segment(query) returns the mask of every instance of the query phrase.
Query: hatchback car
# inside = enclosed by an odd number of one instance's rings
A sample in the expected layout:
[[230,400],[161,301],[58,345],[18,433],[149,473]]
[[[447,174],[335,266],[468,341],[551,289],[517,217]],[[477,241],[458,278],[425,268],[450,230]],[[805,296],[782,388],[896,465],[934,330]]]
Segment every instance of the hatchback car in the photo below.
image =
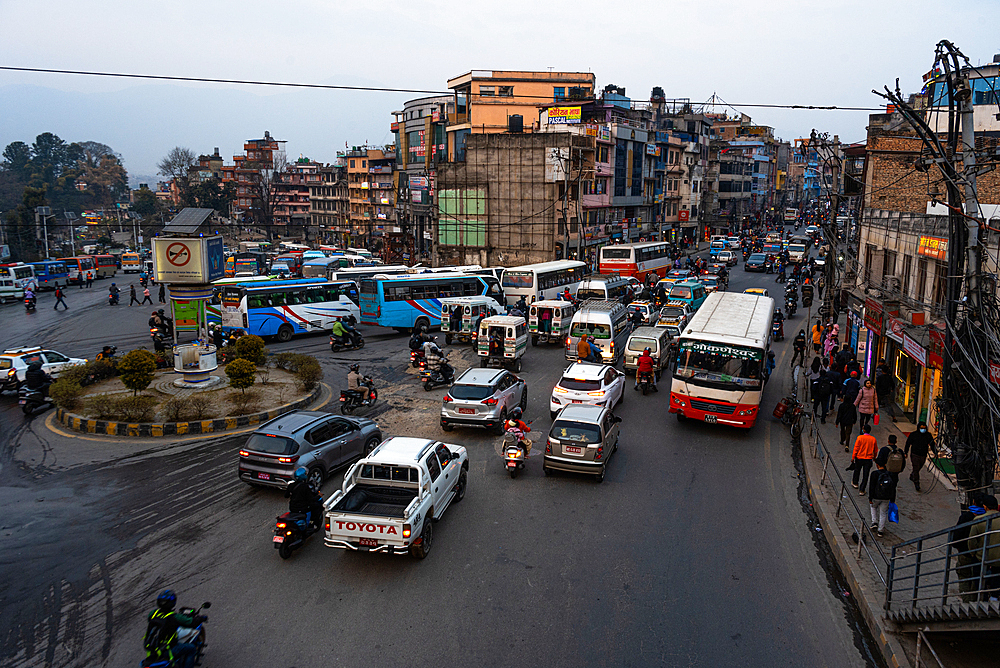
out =
[[269,421],[254,431],[239,452],[238,477],[249,484],[286,488],[292,483],[294,471],[301,466],[307,469],[310,483],[317,489],[334,470],[370,453],[382,440],[382,434],[377,424],[368,419],[311,411],[294,411]]
[[621,418],[614,415],[608,407],[581,405],[572,405],[561,408],[548,434],[543,461],[543,472],[548,475],[557,470],[595,475],[597,482],[604,482],[607,462],[616,451],[619,443]]
[[737,236],[731,236],[727,238],[727,243],[730,249],[739,250],[741,247],[741,239]]
[[586,404],[611,407],[624,400],[625,374],[610,365],[576,362],[566,368],[562,377],[554,387],[550,400],[550,416],[554,419],[558,411],[564,406],[576,404]]
[[36,361],[41,362],[43,371],[53,378],[57,378],[63,370],[71,367],[83,365],[87,363],[86,359],[68,357],[58,352],[37,347],[29,348],[6,349],[0,356],[0,391],[16,390],[25,379],[28,366]]
[[733,251],[728,250],[719,253],[716,257],[717,262],[725,263],[728,266],[735,266],[738,262],[738,255]]
[[766,272],[766,255],[763,253],[754,253],[749,256],[744,265],[744,271]]
[[441,428],[450,432],[456,424],[489,428],[501,433],[504,429],[504,424],[511,410],[519,405],[524,411],[527,406],[527,389],[525,381],[505,369],[487,368],[470,368],[459,377],[444,396],[440,416]]

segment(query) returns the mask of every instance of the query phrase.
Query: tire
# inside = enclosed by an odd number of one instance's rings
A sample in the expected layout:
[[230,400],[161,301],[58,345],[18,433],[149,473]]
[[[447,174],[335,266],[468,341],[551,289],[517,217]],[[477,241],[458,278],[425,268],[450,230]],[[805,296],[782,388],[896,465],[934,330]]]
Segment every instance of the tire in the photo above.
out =
[[430,328],[430,324],[429,320],[425,317],[421,317],[416,320],[412,329],[413,332],[420,332],[422,327]]
[[543,466],[543,474],[547,477],[552,475],[553,474],[553,470],[551,468]]
[[517,373],[521,372],[522,368],[522,363],[520,358],[519,358],[515,361],[514,368],[515,366],[514,370],[516,374]]
[[30,416],[31,415],[34,408],[31,404],[25,403],[22,407],[23,414],[26,416]]
[[278,342],[285,343],[291,340],[293,334],[293,330],[290,325],[284,324],[278,330],[276,335],[276,339]]
[[445,341],[447,345],[451,345],[453,338],[451,333],[447,333],[445,337]]
[[517,475],[517,470],[516,465],[515,467],[511,467],[507,470],[509,470],[509,474],[511,479],[516,479]]
[[380,441],[377,437],[371,437],[366,443],[361,456],[366,457],[379,445]]
[[556,418],[557,412],[558,411],[551,411],[550,409],[550,420],[554,420]]
[[486,368],[488,365],[488,358],[484,357],[483,356],[480,360],[480,368]]
[[538,336],[532,336],[531,339],[531,345],[534,347],[538,345]]
[[410,547],[410,553],[414,558],[423,559],[428,555],[432,545],[432,533],[433,535],[432,523],[429,517],[425,520],[420,539],[421,541],[419,545],[414,545]]
[[443,422],[441,425],[442,429],[447,432],[450,432],[454,430],[454,425],[447,423]]
[[378,398],[378,393],[377,389],[373,387],[374,388],[370,388],[370,396],[371,398],[369,406],[373,405],[377,402]]
[[348,415],[352,413],[353,412],[353,408],[349,407],[345,401],[341,406],[341,411],[342,415]]
[[496,433],[503,436],[505,427],[504,426],[507,420],[507,411],[505,408],[501,410],[496,428]]
[[647,396],[648,394],[648,383],[643,383],[642,388],[642,392],[643,396]]
[[676,412],[678,422],[682,422],[681,423],[685,422],[687,418],[686,417],[683,413],[678,412],[677,414]]
[[307,480],[314,489],[320,489],[325,478],[323,470],[319,466],[315,466],[308,469]]
[[355,349],[359,350],[365,347],[365,342],[364,337],[360,338],[357,344]]
[[599,473],[595,477],[595,481],[599,484],[604,482],[606,471],[606,465],[601,468]]
[[522,413],[527,410],[528,397],[527,392],[527,388],[526,383],[522,391],[522,395],[521,400],[519,403],[520,408],[522,409]]
[[460,473],[456,487],[456,494],[453,500],[453,503],[459,503],[464,499],[467,486],[467,472],[464,468]]
[[278,549],[279,556],[284,560],[289,559],[292,554],[292,549],[285,545],[281,544]]
[[790,429],[790,433],[793,438],[797,438],[801,435],[803,427],[802,426],[802,419],[800,418],[791,425]]
[[423,387],[425,391],[431,391],[432,389],[430,381],[429,380],[424,382]]

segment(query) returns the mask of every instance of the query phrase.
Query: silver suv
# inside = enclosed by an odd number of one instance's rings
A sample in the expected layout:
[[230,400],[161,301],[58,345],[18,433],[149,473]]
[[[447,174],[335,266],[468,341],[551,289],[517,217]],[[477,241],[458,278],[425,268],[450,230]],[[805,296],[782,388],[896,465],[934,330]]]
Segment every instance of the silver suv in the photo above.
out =
[[595,476],[597,482],[603,482],[608,460],[617,450],[620,433],[619,425],[621,418],[614,415],[608,407],[579,404],[572,404],[562,408],[554,420],[547,439],[544,453],[543,470],[547,476],[554,470],[591,474]]
[[441,412],[441,426],[446,431],[451,431],[456,424],[483,427],[495,429],[499,433],[503,433],[505,421],[511,410],[518,405],[524,411],[527,406],[527,387],[525,381],[505,369],[470,368],[456,380],[444,397]]
[[285,488],[291,483],[295,469],[302,467],[307,469],[310,483],[317,489],[332,471],[370,453],[382,440],[382,434],[377,424],[368,419],[310,411],[294,411],[267,422],[254,432],[239,452],[238,476],[245,483]]

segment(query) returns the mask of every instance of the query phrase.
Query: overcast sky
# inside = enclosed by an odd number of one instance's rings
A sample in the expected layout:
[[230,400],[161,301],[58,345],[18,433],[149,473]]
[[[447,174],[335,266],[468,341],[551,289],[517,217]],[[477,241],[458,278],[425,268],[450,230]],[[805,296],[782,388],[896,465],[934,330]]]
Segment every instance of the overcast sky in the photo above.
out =
[[[874,107],[881,102],[870,91],[899,79],[903,92],[915,92],[932,64],[935,43],[944,38],[954,42],[976,64],[988,62],[1000,51],[1000,0],[859,0],[764,0],[634,0],[620,3],[585,0],[523,0],[447,2],[440,0],[280,0],[134,2],[39,0],[0,0],[0,65],[198,77],[445,90],[447,79],[473,69],[593,71],[600,89],[609,82],[625,87],[630,98],[646,101],[653,86],[662,86],[667,97],[704,101],[714,93],[787,140],[807,135],[812,128],[839,135],[842,141],[863,141],[868,112],[778,110],[740,106],[767,103]],[[120,152],[131,175],[156,175],[156,162],[176,144],[204,154],[218,147],[228,163],[246,139],[259,138],[265,130],[287,142],[288,156],[331,162],[345,145],[390,143],[391,112],[414,95],[379,92],[312,91],[239,85],[191,84],[0,71],[0,147],[50,131],[69,141],[96,140]]]

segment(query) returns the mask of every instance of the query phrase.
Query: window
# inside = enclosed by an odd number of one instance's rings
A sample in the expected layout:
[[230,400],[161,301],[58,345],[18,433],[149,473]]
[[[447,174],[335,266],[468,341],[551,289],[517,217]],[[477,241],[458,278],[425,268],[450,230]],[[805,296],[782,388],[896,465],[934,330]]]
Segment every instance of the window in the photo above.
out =
[[367,162],[366,160],[362,160],[362,168],[367,168]]
[[441,470],[436,454],[433,451],[424,462],[429,471],[431,480],[433,483],[439,477]]
[[606,163],[609,161],[609,147],[605,145],[597,146],[597,151],[596,158],[597,162]]
[[499,97],[513,97],[513,86],[499,86]]
[[[915,295],[917,301],[924,301],[927,280],[928,260],[925,258],[920,258],[918,261],[917,281]],[[869,245],[868,248],[872,248],[874,247]]]
[[333,437],[332,429],[328,423],[319,426],[309,431],[306,435],[305,440],[312,445],[319,445],[334,438]]
[[553,96],[554,100],[557,101],[564,100],[566,96],[565,91],[565,87],[554,87],[553,90],[554,91]]
[[492,86],[479,86],[479,93],[481,97],[491,97],[495,96],[496,87]]
[[935,305],[939,308],[945,307],[947,280],[947,264],[940,262],[935,262],[934,291],[933,300]]
[[68,362],[69,358],[59,353],[52,351],[46,351],[45,356],[48,363],[59,363]]
[[441,465],[442,469],[446,468],[451,461],[451,451],[445,446],[443,444],[436,446],[435,450]]
[[[351,159],[353,160],[350,160],[350,166],[351,168],[355,168],[355,160]],[[242,174],[240,180],[242,181],[243,179]]]

